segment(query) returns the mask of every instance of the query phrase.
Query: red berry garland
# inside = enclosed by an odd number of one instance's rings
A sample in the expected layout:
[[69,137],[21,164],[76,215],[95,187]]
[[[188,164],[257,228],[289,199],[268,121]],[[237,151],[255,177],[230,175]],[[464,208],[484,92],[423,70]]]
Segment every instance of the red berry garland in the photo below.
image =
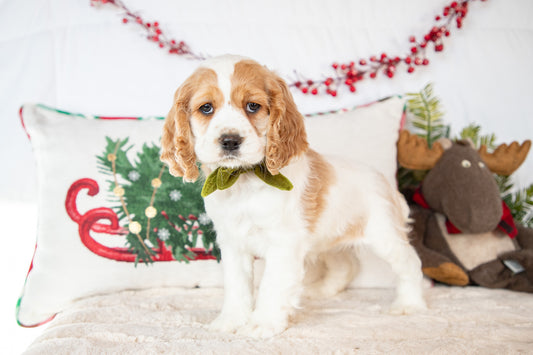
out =
[[[322,80],[298,80],[288,85],[296,88],[305,94],[317,95],[322,92],[337,97],[339,88],[346,87],[353,93],[357,92],[356,84],[367,78],[375,79],[381,73],[392,79],[401,66],[407,66],[407,73],[413,73],[418,66],[426,66],[430,63],[426,56],[428,45],[432,44],[435,52],[441,52],[444,48],[443,38],[450,36],[450,29],[454,23],[458,29],[462,28],[463,21],[467,14],[469,2],[477,0],[465,0],[461,1],[454,1],[443,8],[442,15],[435,16],[435,23],[429,32],[417,40],[415,36],[409,36],[410,49],[407,55],[399,56],[391,56],[386,53],[376,56],[347,63],[333,63],[331,66],[335,74]],[[124,16],[122,20],[123,24],[135,23],[143,27],[147,34],[148,39],[158,44],[159,48],[166,48],[170,54],[174,54],[200,60],[207,58],[199,54],[194,53],[184,41],[178,41],[168,38],[160,27],[158,22],[146,22],[139,16],[126,7],[121,0],[90,0],[91,5],[110,4],[124,11]]]
[[407,67],[407,73],[413,73],[418,66],[428,66],[429,60],[425,55],[429,44],[433,43],[434,52],[441,52],[444,48],[443,38],[450,36],[451,23],[455,22],[457,28],[461,28],[468,11],[469,2],[474,0],[467,0],[460,2],[454,1],[444,8],[441,15],[434,16],[436,23],[429,32],[419,40],[414,36],[408,37],[411,45],[409,53],[403,56],[391,56],[385,53],[378,56],[372,56],[368,59],[362,59],[345,63],[333,63],[332,65],[335,75],[319,81],[307,80],[299,80],[289,85],[297,88],[303,93],[316,95],[322,91],[334,97],[338,95],[338,90],[343,86],[348,87],[350,92],[355,93],[357,83],[367,78],[375,79],[381,72],[389,78],[393,78],[398,70],[402,65]]
[[121,0],[90,0],[91,6],[103,5],[108,4],[116,7],[124,11],[124,15],[122,21],[124,24],[135,23],[141,26],[147,33],[147,39],[154,42],[161,48],[166,48],[169,54],[174,54],[182,56],[186,56],[192,59],[204,60],[205,57],[191,51],[187,44],[183,41],[177,41],[173,39],[169,39],[160,27],[157,21],[151,23],[145,20],[134,12],[127,8]]

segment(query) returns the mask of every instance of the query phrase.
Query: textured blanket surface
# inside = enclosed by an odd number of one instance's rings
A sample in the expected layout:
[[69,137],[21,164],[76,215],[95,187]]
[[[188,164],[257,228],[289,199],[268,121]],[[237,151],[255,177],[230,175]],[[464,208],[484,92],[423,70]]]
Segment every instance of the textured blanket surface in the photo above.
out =
[[369,354],[390,353],[413,354],[500,354],[533,353],[533,295],[508,291],[469,287],[465,288],[438,286],[425,290],[430,310],[420,314],[408,316],[391,316],[386,311],[393,298],[393,289],[351,289],[328,300],[306,300],[291,322],[290,328],[280,335],[268,340],[258,340],[235,335],[207,331],[205,325],[215,318],[222,304],[223,294],[222,289],[200,289],[162,288],[139,291],[127,291],[80,300],[73,307],[57,316],[43,333],[27,350],[24,354],[193,354],[197,353],[206,354],[347,354],[356,353]]

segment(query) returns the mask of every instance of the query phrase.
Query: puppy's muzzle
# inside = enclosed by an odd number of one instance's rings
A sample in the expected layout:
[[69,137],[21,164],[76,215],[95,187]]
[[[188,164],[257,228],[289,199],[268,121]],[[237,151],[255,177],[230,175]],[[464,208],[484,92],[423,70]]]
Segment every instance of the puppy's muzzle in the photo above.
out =
[[244,139],[240,136],[236,134],[223,134],[218,140],[224,152],[228,153],[232,153],[236,152],[239,148],[243,140]]

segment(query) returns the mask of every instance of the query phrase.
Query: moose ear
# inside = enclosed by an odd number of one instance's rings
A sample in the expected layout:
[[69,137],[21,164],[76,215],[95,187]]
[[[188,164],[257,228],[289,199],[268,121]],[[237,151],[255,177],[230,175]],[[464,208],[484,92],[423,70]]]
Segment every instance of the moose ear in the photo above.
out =
[[162,152],[160,157],[162,161],[168,164],[170,173],[175,176],[181,176],[187,182],[195,182],[199,175],[199,170],[196,164],[196,156],[194,150],[194,140],[189,121],[189,113],[188,102],[190,97],[187,87],[187,82],[183,86],[178,89],[175,95],[175,101],[170,110],[166,118],[163,130],[161,141]]
[[308,146],[307,138],[303,116],[299,112],[287,85],[281,78],[272,73],[268,87],[270,99],[270,115],[267,135],[266,162],[267,169],[274,175],[278,174],[280,169],[288,164],[292,158],[301,154],[307,150]]
[[[448,138],[443,137],[436,140],[435,144],[436,143],[438,143],[444,149],[442,150],[447,150],[451,148],[453,144],[452,140],[451,140]],[[473,143],[470,141],[471,146],[474,147]]]

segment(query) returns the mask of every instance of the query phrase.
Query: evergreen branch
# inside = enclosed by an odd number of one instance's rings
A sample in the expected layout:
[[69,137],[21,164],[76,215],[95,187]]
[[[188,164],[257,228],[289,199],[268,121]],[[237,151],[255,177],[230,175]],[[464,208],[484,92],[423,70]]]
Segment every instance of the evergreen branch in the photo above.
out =
[[413,132],[427,140],[429,148],[438,139],[444,136],[448,128],[443,124],[442,119],[444,115],[441,108],[440,100],[433,94],[433,86],[430,82],[419,93],[407,93],[408,98],[407,103],[408,110],[412,115],[412,126],[418,130]]
[[495,134],[481,135],[481,127],[475,124],[471,124],[461,130],[458,139],[464,139],[462,140],[468,139],[472,141],[476,149],[479,149],[481,145],[485,145],[490,152],[496,148],[496,138]]

